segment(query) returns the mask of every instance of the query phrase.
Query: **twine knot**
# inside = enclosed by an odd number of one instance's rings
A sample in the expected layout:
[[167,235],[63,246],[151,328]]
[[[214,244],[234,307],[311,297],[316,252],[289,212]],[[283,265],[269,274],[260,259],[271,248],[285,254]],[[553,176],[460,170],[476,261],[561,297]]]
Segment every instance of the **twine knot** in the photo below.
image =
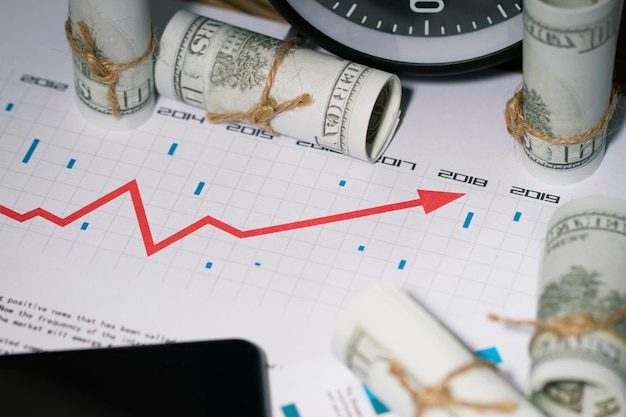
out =
[[427,387],[420,395],[420,404],[422,407],[422,409],[429,408],[433,408],[442,407],[446,405],[451,403],[453,399],[451,392],[448,386],[439,383],[431,387]]
[[450,390],[449,385],[452,379],[463,373],[475,368],[484,366],[493,367],[490,363],[480,360],[474,361],[462,366],[451,372],[441,381],[431,386],[427,387],[421,392],[419,392],[410,386],[404,374],[402,366],[397,361],[393,360],[390,363],[389,372],[397,378],[399,382],[409,393],[415,405],[415,412],[414,417],[421,417],[426,409],[433,408],[438,408],[448,406],[456,406],[469,408],[478,411],[499,411],[508,413],[513,411],[518,405],[512,401],[505,401],[490,403],[483,403],[467,401],[455,398]]
[[255,106],[249,113],[250,117],[249,118],[250,123],[254,125],[266,125],[276,112],[277,102],[274,98],[269,98],[266,103],[260,103]]
[[518,90],[511,99],[509,99],[505,107],[504,115],[508,133],[512,137],[519,143],[522,143],[525,132],[526,133],[552,144],[571,144],[580,142],[596,136],[603,131],[609,122],[618,104],[620,95],[618,88],[614,87],[609,104],[604,115],[595,126],[586,131],[570,137],[558,138],[547,135],[531,127],[526,120],[523,114],[523,106],[524,102],[522,89]]
[[111,104],[113,116],[117,119],[121,118],[121,109],[115,91],[115,85],[118,80],[119,73],[142,63],[150,57],[156,45],[156,36],[153,30],[150,45],[144,54],[138,58],[127,63],[115,63],[103,57],[98,53],[95,40],[87,23],[81,20],[76,23],[75,28],[79,39],[75,39],[72,34],[72,26],[69,17],[65,24],[66,37],[71,48],[74,53],[86,62],[94,79],[108,86],[108,96]]
[[559,334],[566,335],[581,336],[589,333],[599,328],[598,323],[591,314],[586,312],[562,317],[550,323],[539,324],[539,328],[542,328],[553,331]]
[[212,122],[222,122],[235,120],[244,121],[254,126],[262,126],[269,134],[277,134],[270,125],[271,120],[275,115],[303,106],[311,105],[314,101],[310,94],[304,93],[292,99],[279,104],[276,99],[269,95],[271,89],[277,72],[285,57],[289,50],[300,43],[300,40],[296,38],[291,38],[284,43],[278,51],[268,74],[264,88],[262,93],[260,102],[253,107],[247,112],[217,113],[207,112],[207,119]]
[[595,319],[589,312],[584,312],[563,316],[557,319],[551,321],[529,320],[518,320],[503,318],[494,314],[487,315],[489,319],[507,324],[519,326],[532,326],[536,328],[529,344],[531,348],[534,342],[539,335],[547,331],[551,331],[558,337],[571,336],[580,337],[597,331],[612,335],[626,346],[626,335],[615,330],[613,326],[626,320],[626,304],[619,309],[603,319],[599,320]]

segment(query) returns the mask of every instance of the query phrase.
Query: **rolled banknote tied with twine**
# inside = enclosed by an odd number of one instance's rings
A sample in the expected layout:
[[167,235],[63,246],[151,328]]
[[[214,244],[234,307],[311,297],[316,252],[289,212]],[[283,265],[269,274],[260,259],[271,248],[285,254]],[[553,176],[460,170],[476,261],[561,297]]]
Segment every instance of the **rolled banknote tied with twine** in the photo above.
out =
[[529,345],[531,358],[533,363],[529,387],[531,400],[551,417],[583,417],[626,417],[626,282],[624,278],[626,271],[626,201],[607,197],[585,197],[570,202],[557,209],[549,221],[547,235],[542,247],[542,260],[539,276],[537,320],[514,320],[491,314],[490,318],[507,324],[531,326],[536,328]]
[[481,417],[545,417],[542,413],[536,408],[500,374],[494,366],[478,358],[467,347],[409,295],[387,282],[379,282],[371,285],[356,295],[340,313],[335,324],[332,341],[334,354],[352,370],[384,404],[400,417]]
[[514,95],[507,103],[505,111],[505,119],[508,133],[519,143],[523,144],[525,134],[529,134],[536,138],[552,144],[561,145],[569,145],[581,143],[585,141],[606,133],[607,127],[614,113],[620,98],[620,93],[616,86],[613,91],[612,97],[604,115],[597,124],[588,130],[572,136],[566,137],[553,137],[545,134],[540,131],[535,129],[525,120],[523,111],[524,99],[524,95],[521,89],[517,91]]
[[599,166],[604,156],[608,125],[618,100],[612,82],[618,31],[623,0],[526,0],[524,4],[523,86],[508,103],[505,110],[505,116],[509,133],[523,145],[524,155],[523,162],[526,169],[535,177],[548,183],[559,184],[568,184],[580,181],[591,175]]
[[69,16],[65,25],[66,38],[73,53],[75,84],[79,109],[87,120],[105,129],[132,129],[144,122],[151,116],[154,105],[153,59],[152,54],[156,44],[156,35],[152,29],[149,2],[145,0],[128,1],[124,0],[99,1],[93,0],[69,0]]
[[160,94],[207,110],[207,120],[218,122],[239,120],[265,129],[271,133],[279,133],[361,159],[372,162],[378,159],[390,143],[399,121],[401,92],[400,79],[395,75],[302,47],[293,39],[286,42],[183,10],[174,15],[164,30],[155,67],[156,87]]

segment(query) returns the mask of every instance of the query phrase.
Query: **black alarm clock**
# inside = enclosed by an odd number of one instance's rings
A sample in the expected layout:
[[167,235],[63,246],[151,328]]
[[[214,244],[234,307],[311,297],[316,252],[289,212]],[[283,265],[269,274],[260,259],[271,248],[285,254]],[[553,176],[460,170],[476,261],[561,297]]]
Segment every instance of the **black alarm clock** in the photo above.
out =
[[347,59],[390,71],[423,75],[438,75],[462,73],[496,65],[519,56],[521,52],[523,29],[522,0],[270,0],[271,4],[294,28],[316,44],[332,53]]

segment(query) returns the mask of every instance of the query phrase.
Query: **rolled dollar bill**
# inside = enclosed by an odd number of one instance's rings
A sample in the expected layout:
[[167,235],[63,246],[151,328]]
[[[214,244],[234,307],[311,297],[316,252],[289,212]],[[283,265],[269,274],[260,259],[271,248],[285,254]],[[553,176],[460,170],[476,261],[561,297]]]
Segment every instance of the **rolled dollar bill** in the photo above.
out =
[[[155,67],[156,87],[160,94],[204,109],[214,114],[238,114],[253,124],[257,121],[271,130],[298,139],[307,141],[367,161],[376,161],[389,144],[398,124],[400,110],[401,86],[399,78],[395,75],[305,48],[295,46],[285,50],[283,41],[182,10],[174,15],[164,30]],[[293,100],[304,95],[313,99],[282,110]],[[276,61],[278,54],[283,60]]]
[[536,408],[493,367],[477,358],[467,347],[409,295],[386,282],[380,282],[372,285],[359,293],[339,315],[333,333],[333,350],[336,356],[350,368],[386,406],[401,417],[429,416],[436,417],[505,417],[539,417],[544,415]]
[[106,129],[118,130],[135,128],[151,117],[155,102],[153,74],[154,64],[152,53],[155,42],[152,30],[149,0],[68,0],[69,16],[66,26],[66,32],[73,54],[75,84],[79,110],[88,121]]
[[543,250],[539,285],[538,322],[552,324],[540,326],[531,343],[532,369],[529,385],[533,402],[552,417],[622,417],[626,414],[626,201],[603,197],[586,197],[568,203],[557,210],[550,219]]
[[623,0],[525,0],[524,5],[523,92],[523,115],[526,122],[537,134],[526,131],[522,140],[525,153],[524,164],[528,171],[542,181],[557,184],[567,184],[579,181],[591,175],[601,163],[604,154],[607,130],[606,124],[613,92],[612,83],[617,37]]

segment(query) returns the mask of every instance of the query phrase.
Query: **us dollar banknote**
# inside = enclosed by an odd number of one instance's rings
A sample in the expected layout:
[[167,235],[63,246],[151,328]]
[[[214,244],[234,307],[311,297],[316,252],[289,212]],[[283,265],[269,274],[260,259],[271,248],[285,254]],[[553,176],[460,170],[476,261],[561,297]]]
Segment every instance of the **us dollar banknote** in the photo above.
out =
[[[541,134],[553,138],[570,138],[588,131],[600,123],[608,110],[612,95],[613,68],[623,0],[525,0],[524,5],[523,91],[523,115],[530,127]],[[591,175],[603,160],[607,131],[603,129],[591,137],[571,143],[552,143],[526,131],[523,140],[525,155],[524,162],[529,171],[542,181],[558,184],[566,184],[579,181]]]
[[313,98],[310,102],[287,111],[274,113],[269,121],[269,128],[275,132],[320,145],[326,148],[368,161],[376,161],[391,141],[399,121],[401,92],[400,79],[395,75],[309,49],[296,46],[288,50],[280,66],[273,68],[283,41],[182,10],[174,15],[167,25],[161,39],[159,55],[155,67],[156,87],[160,94],[204,109],[215,114],[247,113],[262,99],[270,71],[277,70],[270,84],[269,96],[278,105],[305,94]]
[[543,250],[539,285],[538,318],[540,322],[560,322],[556,329],[540,331],[533,339],[531,346],[532,370],[529,384],[532,401],[551,417],[621,417],[626,415],[626,255],[626,201],[605,197],[586,197],[568,203],[557,210],[549,222]]
[[[103,128],[119,130],[136,128],[151,116],[155,101],[153,74],[154,62],[152,55],[152,34],[150,4],[148,0],[109,0],[105,1],[91,0],[68,0],[69,16],[67,25],[69,41],[74,43],[78,51],[73,53],[75,87],[78,100],[78,108],[87,120]],[[88,41],[79,29],[80,22],[87,24],[85,28],[95,43],[92,51]],[[139,61],[134,65],[111,74],[111,68],[125,66],[134,61]],[[113,100],[109,93],[108,79],[113,80],[114,96]],[[96,68],[90,62],[93,58],[100,62]]]
[[[332,342],[334,354],[388,407],[399,417],[429,416],[436,417],[543,417],[543,413],[536,407],[501,374],[493,367],[480,363],[472,351],[429,312],[407,293],[387,282],[377,282],[367,287],[355,296],[339,314],[334,327]],[[434,391],[433,387],[440,386],[443,381],[443,398],[419,401]]]

